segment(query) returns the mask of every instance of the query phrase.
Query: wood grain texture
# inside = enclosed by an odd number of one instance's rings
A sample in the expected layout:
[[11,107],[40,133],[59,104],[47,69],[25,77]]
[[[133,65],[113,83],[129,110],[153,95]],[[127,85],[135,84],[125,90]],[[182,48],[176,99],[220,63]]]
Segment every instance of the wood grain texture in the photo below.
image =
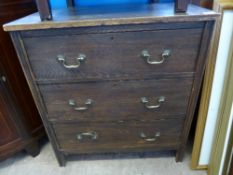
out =
[[[49,80],[80,80],[84,79],[89,80],[99,79],[124,78],[141,78],[152,77],[157,74],[171,73],[181,73],[194,72],[197,55],[201,38],[202,29],[186,29],[159,31],[146,31],[117,33],[78,35],[74,35],[70,36],[67,32],[66,35],[60,36],[29,38],[23,39],[35,77],[38,81]],[[150,65],[141,57],[141,53],[143,50],[147,50],[151,56],[151,61],[160,61],[162,58],[162,54],[166,48],[171,51],[171,55],[161,64],[155,65]],[[80,54],[85,54],[86,58],[84,62],[82,62],[79,68],[70,70],[65,68],[57,59],[57,55],[63,55],[66,59],[67,64],[77,64],[76,59]]]
[[200,91],[201,86],[205,68],[207,61],[209,51],[209,47],[212,36],[213,29],[215,22],[216,21],[207,21],[203,31],[202,40],[200,47],[198,59],[196,65],[197,63],[196,71],[196,75],[194,79],[193,86],[191,94],[191,98],[189,102],[189,107],[188,107],[186,120],[184,125],[184,129],[182,135],[182,143],[180,148],[178,152],[177,153],[176,160],[178,161],[182,159],[184,152],[184,151],[188,137],[188,134],[190,129],[194,114],[196,105],[197,105],[198,95]]
[[[17,104],[22,112],[24,117],[26,118],[25,121],[27,124],[28,128],[32,133],[34,129],[41,127],[41,121],[37,110],[33,100],[29,89],[20,65],[19,66],[19,61],[16,54],[10,37],[8,33],[4,32],[3,29],[0,29],[0,61],[2,65],[1,72],[7,79],[6,83],[10,91],[13,95]],[[30,0],[24,1],[20,1],[8,0],[0,3],[0,23],[1,25],[12,20],[23,16],[30,13],[35,12],[36,8],[34,3]],[[14,13],[11,12],[14,11]]]
[[[0,80],[0,109],[1,107],[0,118],[1,123],[0,132],[0,161],[5,159],[17,152],[18,152],[30,146],[31,143],[38,144],[37,140],[40,136],[37,135],[33,136],[32,135],[25,124],[24,119],[21,112],[15,102],[11,92],[7,86],[4,81]],[[39,151],[37,148],[36,152],[31,152],[32,154],[37,155],[38,155]],[[2,67],[1,63],[0,65],[0,69]]]
[[[174,120],[163,120],[155,122],[143,122],[117,123],[107,123],[103,122],[99,123],[75,123],[67,125],[68,124],[54,124],[53,127],[55,131],[57,137],[60,150],[69,153],[83,153],[106,152],[115,152],[123,150],[127,150],[127,151],[139,149],[144,150],[152,149],[151,150],[157,149],[168,148],[172,149],[177,148],[180,142],[180,135],[183,122],[183,119],[176,119]],[[85,136],[82,140],[77,140],[77,134],[84,132],[96,132],[98,135],[98,139],[94,140]],[[148,138],[153,138],[158,131],[162,135],[155,140],[156,141],[150,142],[146,141],[139,136],[142,131]]]
[[[43,85],[39,86],[40,91],[48,113],[49,120],[78,121],[122,121],[133,120],[144,121],[168,118],[184,118],[187,108],[188,102],[193,80],[192,78],[188,79],[146,80],[137,81],[112,81],[107,83],[95,82],[89,83],[67,84]],[[85,101],[88,99],[93,99],[93,104],[85,111],[75,111],[74,108],[68,105],[70,98],[76,101],[78,106],[85,106]],[[161,102],[161,106],[157,109],[147,109],[141,101],[141,97],[147,97],[149,101],[149,105],[157,105],[159,97],[165,96],[165,102]]]
[[37,107],[39,112],[46,131],[50,141],[53,147],[54,152],[57,159],[60,165],[63,166],[66,164],[65,157],[62,153],[58,152],[58,150],[56,142],[56,138],[51,126],[47,121],[45,113],[45,108],[38,89],[34,80],[34,78],[30,66],[26,51],[21,38],[20,33],[16,32],[11,32],[13,33],[10,33],[14,46],[16,49],[17,54],[20,59],[20,63],[21,65],[30,89],[31,90],[34,101]]
[[[1,122],[0,131],[0,160],[3,160],[16,153],[24,149],[29,149],[32,144],[36,145],[38,141],[45,133],[37,110],[32,97],[21,68],[11,40],[9,34],[3,31],[2,27],[0,30],[0,67],[1,85],[0,95],[1,93],[0,104],[0,118]],[[5,0],[0,2],[0,24],[2,25],[7,22],[11,21],[36,11],[36,6],[32,0]],[[39,148],[31,151],[30,154],[37,155],[39,152]],[[2,76],[5,76],[5,81],[2,81]]]
[[[11,32],[22,66],[38,108],[51,141],[60,165],[64,167],[66,154],[70,154],[86,152],[93,152],[118,151],[137,151],[159,149],[177,149],[177,160],[181,161],[187,139],[202,79],[214,18],[218,15],[208,10],[203,19],[192,15],[178,18],[174,16],[165,21],[166,13],[172,9],[160,9],[158,16],[150,17],[158,23],[132,25],[126,14],[122,14],[130,25],[119,25],[119,19],[111,19],[112,25],[97,27],[86,27],[91,25],[87,22],[85,27],[70,28],[67,22],[65,29],[58,29],[42,30],[31,30]],[[75,57],[77,47],[86,50],[84,54],[94,54],[81,65],[80,70],[86,67],[86,71],[69,73],[59,68],[60,64],[54,66],[54,62],[44,69],[54,58],[53,54],[58,51],[64,51],[71,58]],[[136,58],[141,54],[137,50],[147,47],[153,55],[161,54],[160,50],[170,45],[174,46],[172,50],[175,54],[174,59],[169,68],[158,66],[154,68],[141,67],[146,61]],[[135,113],[145,113],[144,106],[136,107],[140,103],[139,98],[143,95],[151,96],[153,102],[161,92],[168,94],[167,105],[161,106],[161,113],[164,117],[148,114],[142,116],[151,120],[141,121],[140,116]],[[161,144],[139,144],[137,131],[144,130],[153,133],[156,128],[168,134],[175,134],[174,137],[161,137]],[[98,130],[104,138],[94,150],[92,142],[79,147],[74,137],[77,132],[86,132],[92,130]],[[93,98],[94,102],[89,111],[92,115],[87,114],[77,115],[67,106],[67,100],[73,97],[81,105],[87,98]],[[114,137],[119,138],[128,133],[133,137],[129,140],[130,145],[124,148],[125,140],[114,141]],[[98,78],[92,78],[88,75],[91,71],[97,72]],[[144,16],[131,17],[138,23]],[[192,6],[196,11],[201,10],[197,7]],[[120,121],[116,119],[117,117],[125,119]],[[132,134],[131,130],[136,132],[136,135]],[[113,147],[116,141],[117,147]],[[145,14],[149,12],[144,9]],[[93,17],[92,22],[97,19]],[[44,76],[40,76],[44,72]],[[42,80],[38,79],[38,75]],[[94,60],[94,63],[89,63]]]
[[25,30],[45,29],[54,28],[64,28],[75,27],[94,26],[113,25],[126,24],[140,24],[162,22],[175,22],[200,21],[213,20],[220,15],[210,10],[209,10],[190,4],[186,13],[180,13],[176,14],[174,11],[174,4],[168,3],[161,3],[156,4],[132,5],[116,6],[118,5],[108,7],[103,6],[96,8],[95,7],[91,8],[79,8],[56,10],[53,11],[53,21],[47,21],[41,22],[38,12],[26,17],[4,25],[4,30],[8,31]]
[[9,103],[9,100],[4,93],[10,93],[8,92],[7,92],[5,87],[4,86],[2,80],[0,83],[0,91],[1,89],[0,98],[0,104],[1,108],[0,115],[0,126],[1,130],[0,135],[1,140],[0,141],[0,148],[6,144],[7,143],[13,142],[15,140],[20,136],[20,132],[15,124],[13,119],[11,117],[15,115],[14,111],[15,112],[14,105],[13,108],[14,110],[10,110],[10,106],[6,104]]
[[113,33],[126,32],[147,31],[166,30],[187,29],[200,29],[204,27],[205,23],[204,21],[190,21],[188,22],[173,22],[169,23],[163,22],[154,23],[140,24],[131,24],[115,25],[95,26],[87,27],[83,27],[55,29],[34,30],[28,30],[20,31],[22,37],[25,38],[31,38],[35,37],[36,38],[40,37],[53,36],[64,36],[64,34],[69,35],[77,35],[98,34],[102,34]]

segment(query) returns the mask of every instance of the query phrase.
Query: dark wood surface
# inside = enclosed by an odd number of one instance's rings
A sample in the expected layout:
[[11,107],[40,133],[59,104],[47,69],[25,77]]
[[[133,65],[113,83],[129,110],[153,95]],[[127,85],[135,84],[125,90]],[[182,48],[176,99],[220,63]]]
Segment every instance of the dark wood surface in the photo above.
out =
[[[202,28],[192,29],[183,29],[162,31],[146,31],[124,32],[117,32],[117,27],[114,32],[101,34],[94,34],[68,35],[70,34],[51,37],[33,37],[25,38],[24,41],[25,47],[27,51],[35,77],[39,81],[43,81],[47,80],[54,81],[58,80],[60,81],[69,79],[73,80],[106,79],[126,78],[151,77],[158,74],[188,73],[193,73],[195,70],[195,65],[198,52],[200,39],[202,34]],[[64,67],[57,59],[57,55],[63,55],[65,58],[68,65],[76,65],[76,59],[80,54],[85,54],[86,56],[85,61],[82,62],[79,68],[70,70]],[[171,51],[171,55],[165,59],[163,63],[156,65],[150,65],[141,56],[142,50],[147,50],[151,56],[151,61],[158,61],[162,59],[162,53],[167,49]]]
[[[45,21],[52,20],[52,16],[53,16],[51,9],[50,2],[49,0],[36,0],[36,4],[37,6],[38,12],[40,16],[41,21]],[[67,1],[67,4],[70,5],[70,1],[71,0]]]
[[[141,149],[142,150],[152,150],[166,148],[172,149],[176,149],[180,142],[180,136],[183,124],[183,119],[175,119],[173,120],[164,120],[153,122],[131,122],[113,123],[115,122],[107,123],[103,122],[97,123],[89,122],[91,123],[75,123],[67,125],[68,124],[55,124],[53,125],[58,141],[59,149],[67,153],[86,153],[107,152],[111,152],[128,151]],[[85,136],[80,140],[77,139],[77,135],[85,132],[96,132],[97,136],[97,139],[93,139],[92,137]],[[150,138],[156,138],[156,140],[150,141],[143,140],[145,139],[140,136],[141,132],[145,134],[147,139]],[[156,137],[155,134],[159,132],[160,136]]]
[[40,17],[42,21],[52,20],[52,15],[51,10],[50,1],[46,0],[36,0],[37,8],[39,12]]
[[216,21],[208,21],[205,26],[203,30],[203,33],[202,38],[200,43],[200,47],[198,57],[196,64],[196,75],[194,79],[191,95],[186,117],[184,126],[185,126],[182,133],[182,142],[178,151],[177,152],[176,160],[180,161],[183,157],[184,151],[187,141],[189,135],[189,131],[191,126],[197,103],[201,86],[202,85],[202,81],[205,69],[205,64],[206,66],[209,51],[210,41],[211,43],[212,34],[215,22]]
[[175,12],[179,13],[180,12],[186,12],[188,8],[188,6],[190,2],[189,0],[175,0]]
[[[156,80],[126,81],[128,82],[116,81],[112,81],[107,83],[103,82],[98,82],[71,84],[65,84],[45,85],[39,86],[40,91],[48,113],[48,118],[52,120],[79,121],[121,121],[136,120],[140,121],[147,120],[154,120],[168,118],[184,118],[187,109],[189,96],[193,80],[194,79],[191,78],[187,79],[178,79]],[[87,99],[93,99],[93,104],[85,111],[75,111],[73,107],[68,104],[70,99],[75,100],[78,108],[84,106]],[[149,105],[159,105],[158,101],[161,96],[165,96],[165,101],[161,103],[160,107],[156,109],[147,109],[141,101],[141,97],[147,97],[149,101]]]
[[206,8],[211,9],[213,9],[213,2],[215,1],[211,0],[200,0],[200,1],[199,5]]
[[53,28],[60,28],[81,27],[113,25],[128,24],[144,24],[148,23],[169,22],[181,22],[200,21],[213,20],[220,15],[210,10],[206,9],[190,4],[186,13],[182,13],[176,14],[173,9],[175,4],[169,3],[160,3],[158,4],[132,5],[124,5],[106,6],[82,8],[74,8],[55,10],[53,12],[53,20],[49,21],[41,22],[40,18],[38,13],[33,14],[28,16],[4,25],[4,29],[7,31],[26,30],[46,29]]
[[[214,20],[217,15],[213,12],[208,11],[204,18],[191,15],[187,15],[183,18],[176,17],[165,20],[163,14],[167,12],[165,8],[159,15],[149,20],[157,19],[157,23],[147,24],[153,28],[143,24],[134,25],[128,21],[132,25],[119,25],[119,19],[111,19],[111,25],[96,29],[89,27],[82,28],[52,29],[28,31],[18,31],[10,32],[31,90],[57,157],[60,165],[65,166],[66,154],[72,154],[90,152],[127,151],[136,151],[162,149],[172,149],[177,150],[176,161],[181,161],[183,155],[199,92],[207,56]],[[80,70],[71,73],[63,67],[60,63],[56,65],[56,56],[59,51],[68,55],[71,63],[81,49],[85,50],[85,54],[92,55],[80,66]],[[153,55],[161,54],[161,50],[170,44],[174,57],[160,65],[149,65],[139,57],[142,48],[149,48]],[[166,101],[161,106],[160,110],[150,114],[140,102],[140,97],[145,95],[154,102],[160,94],[165,94]],[[90,109],[79,114],[72,110],[68,104],[69,98],[74,98],[79,105],[83,104],[87,98],[93,98],[93,104]],[[160,144],[156,143],[149,144],[143,143],[137,133],[145,130],[147,137],[152,137],[151,133],[156,132],[156,127],[161,131]],[[99,132],[102,140],[94,139],[97,143],[89,141],[80,144],[76,138],[78,132],[92,132]],[[98,78],[91,79],[88,73],[97,71]],[[140,23],[142,19],[138,16],[130,18]],[[50,27],[54,28],[56,22],[49,22]],[[84,21],[88,27],[91,19]],[[41,26],[34,25],[30,26],[41,29]],[[95,25],[99,26],[102,16]],[[199,11],[198,7],[193,6],[194,10]],[[122,136],[129,134],[130,138]],[[28,23],[19,26],[27,26]],[[63,25],[68,24],[67,20]],[[174,134],[174,138],[169,136]],[[176,21],[178,23],[170,23]]]
[[16,143],[18,144],[23,142],[21,138],[20,131],[20,130],[14,121],[15,114],[17,118],[18,117],[17,113],[13,104],[12,103],[11,98],[9,98],[9,93],[6,88],[3,81],[1,79],[0,84],[0,110],[0,139],[0,160],[4,159],[5,158],[12,152],[13,152],[11,146],[8,146],[7,144],[15,146],[15,142]]
[[[1,90],[0,109],[1,113],[0,118],[1,122],[0,133],[0,160],[4,159],[8,157],[16,152],[24,149],[28,151],[31,150],[31,146],[36,144],[39,137],[44,136],[44,131],[43,126],[34,102],[30,91],[25,79],[12,43],[9,34],[3,31],[2,27],[0,30],[0,65],[1,79],[3,75],[5,81],[1,80]],[[5,23],[34,12],[36,11],[36,7],[32,0],[17,1],[9,0],[5,0],[0,2],[0,24],[2,25]],[[29,153],[34,156],[39,153],[39,149],[35,149]]]

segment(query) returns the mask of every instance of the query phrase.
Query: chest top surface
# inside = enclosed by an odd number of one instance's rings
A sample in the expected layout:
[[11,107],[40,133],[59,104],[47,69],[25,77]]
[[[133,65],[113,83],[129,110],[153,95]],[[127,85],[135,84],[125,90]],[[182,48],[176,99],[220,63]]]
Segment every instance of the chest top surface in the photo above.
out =
[[203,21],[214,20],[219,14],[213,11],[206,9],[190,4],[186,13],[174,13],[174,3],[164,3],[160,4],[130,5],[101,6],[99,7],[88,7],[63,9],[53,10],[53,21],[45,21],[41,22],[38,12],[25,17],[9,23],[3,26],[5,31],[33,30],[40,29],[65,28],[70,27],[98,26],[108,25],[131,24],[151,23],[158,22],[172,22],[199,21]]

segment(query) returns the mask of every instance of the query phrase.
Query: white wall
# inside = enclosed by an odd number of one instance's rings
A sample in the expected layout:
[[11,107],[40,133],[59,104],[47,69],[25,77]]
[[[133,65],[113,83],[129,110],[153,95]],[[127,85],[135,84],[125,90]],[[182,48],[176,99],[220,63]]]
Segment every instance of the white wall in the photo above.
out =
[[225,10],[223,16],[222,27],[220,36],[219,47],[217,55],[216,65],[214,75],[213,83],[210,100],[206,123],[202,144],[199,161],[199,165],[208,165],[209,163],[212,146],[214,138],[215,129],[219,105],[222,93],[223,84],[224,80],[226,65],[229,52],[230,49],[231,39],[233,36],[233,10]]

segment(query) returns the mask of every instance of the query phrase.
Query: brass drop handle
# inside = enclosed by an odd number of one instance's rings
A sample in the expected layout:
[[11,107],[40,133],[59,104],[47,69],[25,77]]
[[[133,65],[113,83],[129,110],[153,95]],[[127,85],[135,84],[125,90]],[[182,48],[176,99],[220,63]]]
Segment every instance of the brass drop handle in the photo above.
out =
[[147,137],[145,133],[143,132],[141,132],[140,135],[140,137],[144,140],[148,142],[155,142],[158,137],[160,137],[161,133],[160,135],[160,132],[156,132],[154,136],[155,137]]
[[154,105],[149,105],[149,101],[147,97],[141,97],[141,101],[147,109],[156,109],[160,107],[163,102],[165,102],[165,97],[164,96],[160,96],[158,100],[158,104]]
[[68,106],[74,107],[72,108],[76,111],[84,111],[89,109],[89,105],[90,107],[93,103],[93,100],[91,99],[87,99],[85,103],[85,106],[79,107],[77,105],[75,100],[71,99],[70,99],[68,103],[70,105]]
[[162,52],[161,57],[160,59],[156,61],[152,61],[152,57],[147,50],[143,50],[141,53],[141,58],[145,59],[148,64],[162,64],[165,60],[167,58],[171,55],[171,50],[167,49],[166,49]]
[[76,61],[76,64],[74,64],[68,65],[66,61],[66,59],[64,55],[58,55],[57,58],[58,62],[60,62],[63,66],[64,67],[67,69],[76,69],[80,67],[81,63],[82,62],[86,59],[86,55],[82,54],[78,54],[80,55],[76,58],[75,57]]
[[94,132],[88,132],[78,133],[76,137],[78,139],[76,140],[81,140],[85,138],[85,137],[89,138],[93,140],[97,140],[98,138],[98,134],[97,133],[93,131]]

